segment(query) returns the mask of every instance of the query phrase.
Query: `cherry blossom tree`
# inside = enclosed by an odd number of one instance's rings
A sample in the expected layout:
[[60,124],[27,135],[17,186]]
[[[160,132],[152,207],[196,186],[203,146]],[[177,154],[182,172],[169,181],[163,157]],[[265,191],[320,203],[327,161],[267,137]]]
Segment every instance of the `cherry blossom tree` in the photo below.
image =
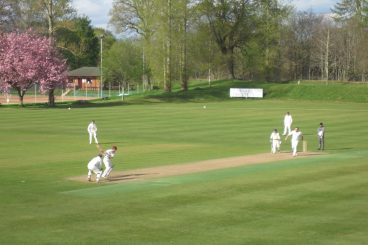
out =
[[65,87],[66,83],[66,71],[67,69],[66,60],[61,58],[56,48],[52,47],[48,51],[48,55],[44,56],[44,59],[42,63],[40,63],[40,74],[39,72],[40,77],[39,81],[40,85],[40,91],[43,93],[47,93],[48,95],[49,106],[55,106],[55,99],[54,92],[56,88]]
[[43,93],[49,92],[49,105],[53,106],[54,104],[53,91],[58,87],[62,86],[66,79],[66,61],[60,58],[56,49],[51,41],[46,37],[38,36],[30,31],[23,33],[18,33],[14,32],[0,35],[0,89],[3,91],[7,91],[11,88],[15,89],[18,92],[20,103],[23,107],[23,99],[28,89],[37,83],[39,84],[40,90]]

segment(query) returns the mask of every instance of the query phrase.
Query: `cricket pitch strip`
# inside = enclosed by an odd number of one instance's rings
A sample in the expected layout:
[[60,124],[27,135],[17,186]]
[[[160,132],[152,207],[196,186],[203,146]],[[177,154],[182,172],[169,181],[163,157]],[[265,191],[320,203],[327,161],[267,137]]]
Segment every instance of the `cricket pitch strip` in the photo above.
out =
[[[235,157],[208,160],[189,163],[172,165],[168,165],[156,167],[138,169],[123,171],[113,171],[108,180],[101,180],[100,183],[119,183],[142,180],[148,180],[172,176],[176,176],[194,173],[198,173],[203,172],[241,166],[252,165],[287,160],[317,156],[325,153],[311,152],[300,152],[297,157],[293,157],[290,152],[282,152],[277,154],[267,153],[263,153],[259,154]],[[87,175],[79,176],[68,178],[71,180],[83,182],[87,182]]]

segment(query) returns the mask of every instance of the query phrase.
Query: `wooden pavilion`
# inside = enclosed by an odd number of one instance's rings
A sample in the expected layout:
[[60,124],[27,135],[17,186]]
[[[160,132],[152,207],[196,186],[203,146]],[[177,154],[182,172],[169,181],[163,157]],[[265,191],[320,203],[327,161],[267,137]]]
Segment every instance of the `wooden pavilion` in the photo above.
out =
[[99,90],[101,85],[100,80],[100,69],[97,67],[82,67],[77,69],[69,71],[67,74],[68,80],[68,86],[69,88],[74,87],[75,89],[86,90]]

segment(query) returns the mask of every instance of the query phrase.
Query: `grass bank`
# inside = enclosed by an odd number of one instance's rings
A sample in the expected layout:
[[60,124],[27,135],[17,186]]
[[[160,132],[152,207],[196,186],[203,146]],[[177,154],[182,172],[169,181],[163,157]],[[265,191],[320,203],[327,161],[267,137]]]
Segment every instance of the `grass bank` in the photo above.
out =
[[[126,103],[183,102],[223,101],[232,100],[241,100],[228,97],[230,88],[262,88],[264,91],[264,99],[300,100],[319,101],[329,101],[354,102],[363,103],[368,102],[368,84],[354,83],[330,82],[303,81],[297,82],[280,83],[256,82],[233,80],[222,80],[220,81],[214,81],[209,84],[207,81],[191,81],[188,91],[181,91],[179,87],[174,87],[173,92],[162,92],[161,90],[153,91],[147,91],[143,93],[130,96],[125,96]],[[121,97],[112,97],[113,100],[121,100]]]

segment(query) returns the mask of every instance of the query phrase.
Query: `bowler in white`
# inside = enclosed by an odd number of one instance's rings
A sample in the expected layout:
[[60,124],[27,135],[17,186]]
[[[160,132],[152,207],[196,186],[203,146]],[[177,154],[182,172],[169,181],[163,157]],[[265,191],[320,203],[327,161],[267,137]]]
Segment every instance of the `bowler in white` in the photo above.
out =
[[102,156],[101,154],[91,159],[87,166],[88,170],[88,174],[87,177],[88,181],[91,181],[92,172],[96,174],[96,182],[98,183],[100,179],[102,172]]
[[94,139],[96,144],[98,144],[97,135],[97,127],[94,120],[88,125],[87,130],[89,134],[89,144],[92,144],[92,136]]
[[291,142],[292,152],[293,156],[297,156],[297,150],[298,144],[300,140],[303,140],[303,136],[302,133],[298,127],[297,126],[294,130],[289,133],[287,137],[290,136],[291,136]]

